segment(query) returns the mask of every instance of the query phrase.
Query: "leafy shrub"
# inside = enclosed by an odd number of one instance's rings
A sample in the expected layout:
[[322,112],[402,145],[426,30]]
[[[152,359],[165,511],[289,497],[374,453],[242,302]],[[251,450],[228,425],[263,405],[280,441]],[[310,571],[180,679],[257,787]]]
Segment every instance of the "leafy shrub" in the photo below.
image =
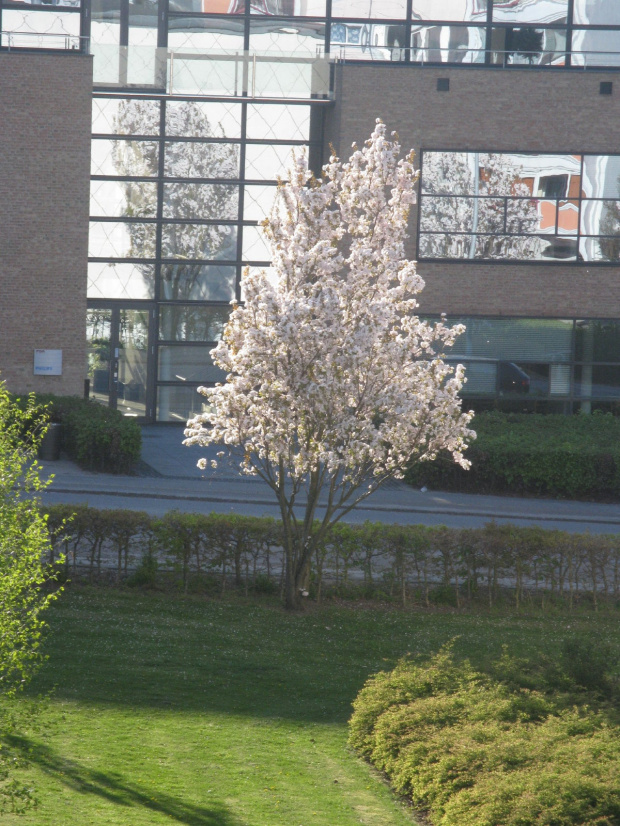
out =
[[114,473],[128,473],[140,458],[141,446],[141,431],[136,421],[125,417],[118,411],[103,406],[95,402],[82,399],[76,396],[58,396],[41,394],[36,396],[37,402],[47,407],[50,421],[63,424],[63,448],[70,458],[85,469]]
[[[448,826],[560,826],[619,823],[620,813],[620,738],[617,717],[575,702],[583,697],[522,688],[476,672],[468,662],[457,664],[448,645],[429,661],[402,661],[393,672],[375,675],[357,696],[350,725],[350,743],[387,776],[397,792],[409,796],[416,807],[429,813],[431,822]],[[515,665],[506,654],[500,671]]]
[[436,489],[497,493],[504,492],[572,498],[601,499],[620,499],[620,419],[608,414],[577,415],[573,416],[528,414],[507,414],[493,412],[477,414],[473,423],[478,436],[466,452],[473,465],[467,472],[440,455],[436,462],[415,464],[406,470],[406,481],[417,486],[424,484]]
[[610,673],[617,664],[617,658],[614,658],[611,646],[592,639],[575,637],[564,641],[562,645],[562,664],[565,672],[577,685],[589,690],[609,693],[612,686]]
[[159,565],[156,556],[149,550],[144,553],[138,566],[127,579],[127,585],[134,587],[153,588],[156,584]]

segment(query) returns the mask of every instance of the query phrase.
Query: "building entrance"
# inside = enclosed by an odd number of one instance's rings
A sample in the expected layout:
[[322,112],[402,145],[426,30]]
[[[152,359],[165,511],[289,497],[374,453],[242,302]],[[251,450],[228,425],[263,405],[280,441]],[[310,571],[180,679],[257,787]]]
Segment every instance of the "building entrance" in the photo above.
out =
[[152,386],[149,353],[154,348],[150,346],[152,307],[129,308],[114,307],[89,310],[87,318],[87,339],[89,396],[92,400],[118,410],[124,415],[145,421],[152,419]]

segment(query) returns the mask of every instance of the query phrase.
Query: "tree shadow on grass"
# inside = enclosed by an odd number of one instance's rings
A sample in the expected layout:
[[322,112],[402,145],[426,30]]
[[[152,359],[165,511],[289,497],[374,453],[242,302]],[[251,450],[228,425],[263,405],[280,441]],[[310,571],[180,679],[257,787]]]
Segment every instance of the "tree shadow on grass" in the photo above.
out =
[[242,822],[232,815],[223,804],[216,802],[208,806],[198,806],[162,792],[142,787],[127,781],[118,773],[108,773],[89,769],[75,761],[66,759],[53,749],[41,743],[22,736],[10,735],[3,738],[8,746],[31,764],[35,765],[43,772],[77,793],[95,795],[114,805],[130,808],[141,808],[164,815],[178,823],[187,826],[245,826]]

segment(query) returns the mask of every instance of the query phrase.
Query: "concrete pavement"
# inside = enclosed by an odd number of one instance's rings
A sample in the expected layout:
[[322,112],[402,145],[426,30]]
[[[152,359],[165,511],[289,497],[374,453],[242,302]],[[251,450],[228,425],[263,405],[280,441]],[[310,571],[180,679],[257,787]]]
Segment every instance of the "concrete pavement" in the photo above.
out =
[[[146,511],[155,516],[172,509],[188,512],[234,512],[246,515],[279,517],[272,491],[261,480],[241,476],[234,459],[223,462],[217,469],[198,470],[196,463],[200,457],[215,458],[218,448],[183,447],[183,428],[163,426],[144,426],[142,460],[135,476],[116,476],[84,471],[65,459],[45,464],[45,472],[54,474],[54,481],[43,497],[45,503],[85,503],[97,508],[125,508]],[[615,533],[620,530],[620,504],[604,504],[558,500],[461,494],[418,490],[396,481],[389,483],[358,506],[346,519],[350,522],[377,521],[406,524],[446,525],[452,527],[478,527],[491,520],[522,525],[535,525],[574,532]]]

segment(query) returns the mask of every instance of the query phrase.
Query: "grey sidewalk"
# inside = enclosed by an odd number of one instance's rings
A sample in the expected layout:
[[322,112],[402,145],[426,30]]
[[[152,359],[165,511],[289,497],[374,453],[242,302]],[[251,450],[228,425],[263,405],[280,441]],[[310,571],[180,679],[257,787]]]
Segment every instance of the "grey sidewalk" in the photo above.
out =
[[[279,516],[272,492],[261,480],[240,476],[234,462],[226,462],[215,470],[200,471],[195,464],[200,457],[214,458],[218,449],[187,448],[182,445],[182,427],[143,427],[142,465],[137,476],[115,476],[84,471],[68,461],[49,462],[44,469],[56,477],[43,498],[46,503],[87,503],[98,508],[126,508],[146,511],[154,516],[175,508],[185,512],[230,512],[258,516]],[[390,482],[349,514],[346,521],[359,522],[366,520],[406,524],[419,523],[431,525],[444,524],[453,527],[477,527],[491,520],[526,525],[537,525],[575,532],[614,533],[620,530],[620,504],[605,504],[448,493],[433,491],[422,492],[399,482]]]

